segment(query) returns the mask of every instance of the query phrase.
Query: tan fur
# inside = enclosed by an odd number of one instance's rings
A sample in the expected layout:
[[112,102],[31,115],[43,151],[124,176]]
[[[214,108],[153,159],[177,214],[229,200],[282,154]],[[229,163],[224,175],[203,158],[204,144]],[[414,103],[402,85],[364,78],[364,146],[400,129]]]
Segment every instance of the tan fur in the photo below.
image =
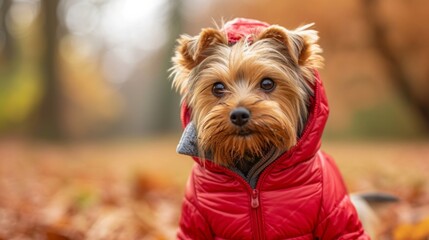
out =
[[[230,166],[238,160],[247,157],[261,157],[268,149],[275,148],[284,151],[296,144],[299,135],[303,129],[307,118],[309,101],[312,95],[313,70],[322,66],[323,58],[318,54],[322,51],[316,42],[318,38],[316,31],[307,29],[311,24],[291,31],[279,26],[271,26],[255,36],[248,36],[230,47],[225,33],[215,29],[203,29],[199,35],[194,37],[182,36],[178,41],[178,46],[173,61],[174,65],[172,69],[173,84],[192,110],[192,120],[196,123],[200,152],[204,153],[211,152],[214,162],[226,166]],[[251,112],[250,122],[241,128],[253,133],[244,137],[238,134],[240,128],[231,123],[229,117],[231,111],[238,107],[245,107]],[[260,81],[265,78],[272,78],[276,84],[274,91],[267,93],[260,88]],[[212,91],[213,85],[218,82],[222,82],[227,87],[224,96],[220,98],[213,95]]]

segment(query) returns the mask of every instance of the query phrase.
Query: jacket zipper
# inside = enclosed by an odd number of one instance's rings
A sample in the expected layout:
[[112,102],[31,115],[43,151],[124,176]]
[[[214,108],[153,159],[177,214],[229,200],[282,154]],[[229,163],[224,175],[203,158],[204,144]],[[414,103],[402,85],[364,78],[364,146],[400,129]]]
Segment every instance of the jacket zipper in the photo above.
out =
[[239,181],[247,188],[249,193],[250,193],[250,200],[252,227],[255,231],[255,234],[256,240],[261,240],[265,239],[263,232],[262,215],[260,207],[260,198],[259,194],[258,185],[260,185],[260,181],[259,180],[255,188],[252,188],[241,176],[234,172],[228,169],[227,168],[224,172],[235,178]]
[[256,188],[252,190],[251,200],[252,216],[253,214],[252,220],[253,218],[253,227],[255,230],[255,235],[257,240],[261,240],[265,238],[264,237],[262,227],[262,217],[260,208],[259,197],[259,192]]
[[[262,213],[260,205],[260,199],[259,186],[263,183],[266,176],[271,170],[273,168],[277,165],[278,162],[274,162],[269,165],[262,171],[256,184],[255,188],[252,188],[241,176],[234,172],[226,168],[223,172],[233,177],[242,183],[250,192],[250,202],[251,210],[252,226],[255,231],[256,240],[264,240],[265,236],[263,230],[263,222]],[[290,152],[285,155],[286,158],[291,154]]]
[[263,222],[262,213],[260,205],[260,194],[258,190],[264,181],[265,177],[271,170],[276,164],[276,162],[273,162],[273,163],[267,166],[261,173],[254,189],[250,187],[250,185],[246,182],[239,176],[238,176],[240,181],[245,182],[248,187],[252,190],[251,198],[251,202],[253,225],[254,230],[255,228],[257,240],[261,240],[265,239],[265,236],[263,230]]
[[[262,213],[260,205],[260,194],[259,190],[258,190],[264,181],[265,177],[271,170],[275,166],[277,162],[273,162],[273,163],[269,165],[262,171],[256,184],[255,188],[252,188],[241,176],[234,172],[226,168],[223,172],[233,177],[243,184],[247,188],[250,193],[250,204],[251,210],[252,226],[255,231],[256,240],[264,240],[265,238],[263,227],[263,222]],[[289,153],[287,156],[291,154]]]
[[259,193],[257,189],[253,189],[252,191],[251,202],[251,206],[253,209],[257,209],[259,206]]

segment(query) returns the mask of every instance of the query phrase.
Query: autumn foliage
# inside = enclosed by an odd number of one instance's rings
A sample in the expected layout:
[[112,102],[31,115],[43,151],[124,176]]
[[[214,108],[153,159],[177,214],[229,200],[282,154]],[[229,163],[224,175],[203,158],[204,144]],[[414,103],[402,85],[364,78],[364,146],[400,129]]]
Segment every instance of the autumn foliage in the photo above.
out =
[[[13,139],[0,141],[0,239],[169,239],[173,239],[175,235],[183,192],[187,176],[193,161],[189,158],[177,155],[174,151],[177,138],[159,138],[152,141],[95,143],[56,145]],[[347,144],[346,143],[326,143],[325,149],[334,155],[351,191],[364,191],[383,190],[401,197],[401,202],[381,208],[379,214],[382,223],[379,229],[381,239],[426,239],[429,235],[429,193],[426,175],[427,167],[425,160],[429,157],[428,144],[375,144],[363,143]],[[407,159],[406,163],[402,161],[405,156]]]

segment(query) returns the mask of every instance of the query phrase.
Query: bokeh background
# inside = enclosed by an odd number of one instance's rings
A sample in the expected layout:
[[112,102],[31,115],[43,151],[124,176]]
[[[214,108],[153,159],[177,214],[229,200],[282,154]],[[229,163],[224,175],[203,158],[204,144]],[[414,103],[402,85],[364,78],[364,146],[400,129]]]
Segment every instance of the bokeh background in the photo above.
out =
[[424,0],[278,1],[234,0],[157,0],[0,0],[0,239],[173,239],[180,211],[180,204],[187,176],[193,163],[190,158],[176,155],[175,148],[181,133],[179,114],[180,98],[171,87],[169,72],[176,39],[183,33],[197,35],[202,28],[238,17],[253,18],[291,28],[313,22],[319,34],[327,65],[320,72],[325,84],[331,108],[330,116],[325,132],[323,148],[336,158],[350,191],[378,191],[391,193],[401,198],[399,203],[383,207],[379,212],[378,239],[427,239],[429,234],[429,39],[427,20],[429,2]]

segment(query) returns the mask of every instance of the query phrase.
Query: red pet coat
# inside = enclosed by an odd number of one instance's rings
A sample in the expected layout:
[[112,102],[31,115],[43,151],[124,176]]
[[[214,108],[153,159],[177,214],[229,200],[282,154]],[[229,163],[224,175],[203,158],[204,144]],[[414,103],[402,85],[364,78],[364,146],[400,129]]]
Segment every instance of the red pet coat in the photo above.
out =
[[[216,165],[208,160],[203,161],[187,150],[181,152],[191,155],[196,162],[193,168],[188,182],[180,220],[178,239],[208,240],[213,239],[265,239],[269,240],[280,239],[308,240],[313,239],[370,239],[365,233],[357,216],[356,210],[352,204],[341,176],[332,158],[327,155],[320,150],[322,133],[328,116],[329,109],[324,89],[319,74],[315,72],[314,96],[308,120],[304,131],[297,144],[278,158],[262,171],[254,188],[238,174],[230,169]],[[225,25],[224,29],[227,33],[230,42],[235,42],[245,35],[257,31],[269,25],[254,20],[236,19]],[[184,104],[182,108],[182,121],[185,127],[190,125],[190,110]],[[192,137],[183,136],[178,148],[183,148],[183,145],[195,145],[195,130]],[[185,130],[185,134],[190,134]]]

